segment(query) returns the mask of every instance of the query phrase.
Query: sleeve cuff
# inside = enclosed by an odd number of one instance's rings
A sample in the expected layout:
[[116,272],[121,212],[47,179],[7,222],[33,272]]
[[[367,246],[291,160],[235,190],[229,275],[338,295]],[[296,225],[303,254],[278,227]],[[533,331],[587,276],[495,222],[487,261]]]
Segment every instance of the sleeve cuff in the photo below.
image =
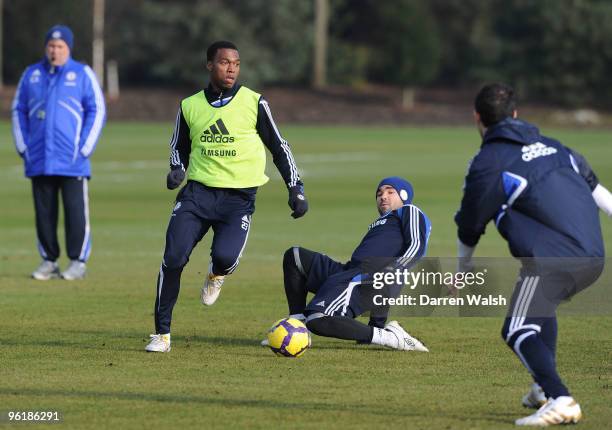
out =
[[475,247],[478,243],[480,238],[480,234],[475,234],[465,230],[459,229],[458,232],[458,240],[467,246],[471,247]]
[[612,218],[612,194],[604,187],[599,183],[593,190],[592,195],[598,207],[605,213]]

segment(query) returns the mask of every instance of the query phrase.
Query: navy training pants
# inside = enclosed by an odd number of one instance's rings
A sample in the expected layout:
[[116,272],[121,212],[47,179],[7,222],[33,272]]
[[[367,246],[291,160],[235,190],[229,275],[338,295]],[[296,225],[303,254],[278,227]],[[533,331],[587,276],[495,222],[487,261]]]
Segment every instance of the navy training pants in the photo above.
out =
[[42,175],[31,177],[33,199],[35,209],[36,227],[39,253],[44,260],[55,261],[60,257],[60,249],[57,234],[59,207],[59,194],[61,190],[64,215],[64,223],[67,255],[72,260],[87,261],[91,251],[91,236],[89,218],[88,189],[88,179],[84,177],[54,176]]
[[156,334],[169,334],[173,309],[179,294],[181,273],[196,245],[212,227],[214,233],[211,249],[212,270],[215,275],[230,275],[236,268],[246,245],[251,223],[251,218],[255,208],[255,193],[238,190],[208,187],[195,181],[188,181],[179,193],[167,229],[165,250],[157,281],[157,292],[155,304],[155,316]]

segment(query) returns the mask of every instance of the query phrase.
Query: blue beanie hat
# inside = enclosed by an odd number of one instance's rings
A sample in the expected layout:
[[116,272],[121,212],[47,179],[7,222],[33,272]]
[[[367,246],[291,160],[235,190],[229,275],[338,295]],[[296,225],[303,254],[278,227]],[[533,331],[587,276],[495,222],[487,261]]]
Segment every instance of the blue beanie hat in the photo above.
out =
[[411,203],[414,195],[413,189],[411,184],[406,180],[400,177],[389,177],[380,181],[376,189],[376,194],[382,185],[388,185],[394,188],[403,202],[404,204]]
[[64,41],[72,51],[73,47],[73,42],[74,38],[71,30],[68,26],[62,25],[55,25],[49,29],[46,35],[45,40],[45,47],[49,41],[53,39],[60,39]]

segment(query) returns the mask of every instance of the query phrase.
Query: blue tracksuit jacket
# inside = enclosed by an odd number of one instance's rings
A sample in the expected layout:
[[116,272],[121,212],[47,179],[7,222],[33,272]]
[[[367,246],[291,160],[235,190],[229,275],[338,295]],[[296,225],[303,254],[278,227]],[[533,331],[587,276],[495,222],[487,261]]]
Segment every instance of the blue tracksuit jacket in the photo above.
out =
[[90,67],[71,59],[64,65],[60,67],[51,66],[46,59],[28,67],[23,74],[18,85],[12,108],[13,135],[17,151],[24,160],[26,177],[41,175],[91,176],[89,158],[94,150],[105,121],[106,113],[104,98],[94,73]]

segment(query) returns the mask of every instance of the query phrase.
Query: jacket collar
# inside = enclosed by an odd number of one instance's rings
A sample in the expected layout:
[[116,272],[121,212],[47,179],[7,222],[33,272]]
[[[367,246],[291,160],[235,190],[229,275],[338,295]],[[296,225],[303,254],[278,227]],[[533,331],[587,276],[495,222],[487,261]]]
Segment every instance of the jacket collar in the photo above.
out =
[[538,128],[535,126],[522,120],[510,118],[507,118],[487,128],[482,144],[488,144],[503,141],[520,144],[520,145],[531,144],[540,140],[541,136]]
[[230,89],[219,92],[214,89],[210,82],[204,91],[207,101],[211,104],[215,103],[218,107],[226,105],[236,93],[240,89],[241,85],[237,83]]
[[73,58],[69,57],[68,58],[68,59],[64,65],[60,66],[52,66],[46,56],[43,59],[42,63],[43,67],[47,73],[52,74],[59,74],[63,72],[71,62]]

